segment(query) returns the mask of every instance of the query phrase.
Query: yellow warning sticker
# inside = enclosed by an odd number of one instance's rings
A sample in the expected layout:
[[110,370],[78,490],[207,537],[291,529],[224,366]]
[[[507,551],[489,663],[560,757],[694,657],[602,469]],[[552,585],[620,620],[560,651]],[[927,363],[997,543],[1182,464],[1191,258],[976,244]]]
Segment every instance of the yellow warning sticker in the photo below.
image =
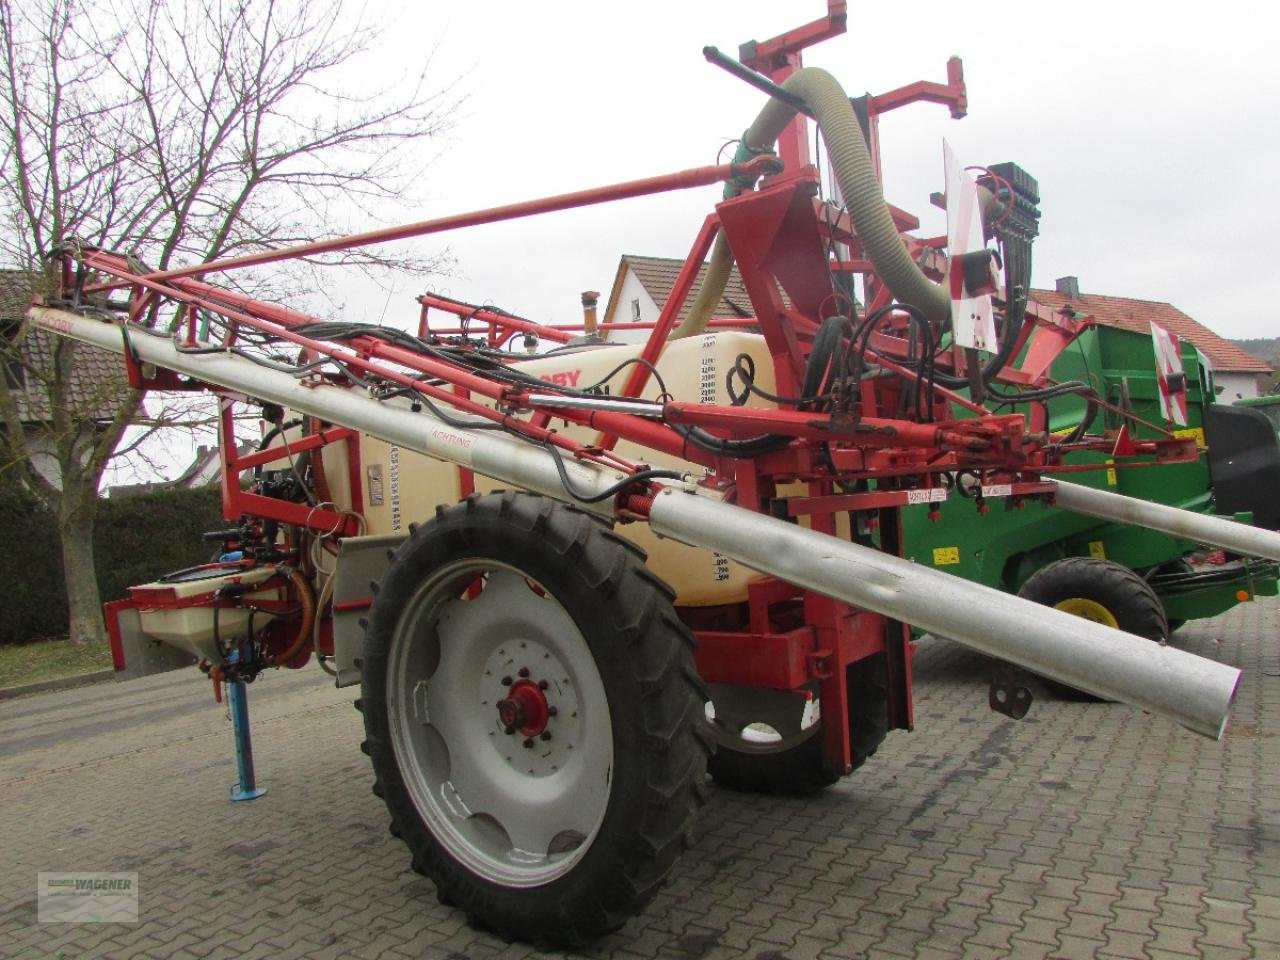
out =
[[1092,558],[1099,559],[1106,559],[1105,547],[1103,541],[1092,541],[1088,543],[1089,553]]
[[935,566],[960,564],[960,556],[958,546],[933,548],[933,562]]
[[1203,428],[1199,427],[1196,428],[1186,428],[1174,430],[1173,435],[1178,438],[1191,438],[1195,439],[1198,449],[1202,450],[1207,448],[1207,444]]
[[1108,467],[1106,474],[1108,485],[1117,485],[1117,477],[1116,472],[1113,466],[1115,460],[1109,459],[1107,461]]

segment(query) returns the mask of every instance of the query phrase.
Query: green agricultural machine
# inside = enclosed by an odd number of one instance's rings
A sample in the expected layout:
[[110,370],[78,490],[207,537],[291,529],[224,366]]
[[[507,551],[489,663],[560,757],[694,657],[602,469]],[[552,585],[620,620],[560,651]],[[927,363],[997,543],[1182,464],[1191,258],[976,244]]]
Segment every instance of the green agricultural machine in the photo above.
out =
[[1272,394],[1264,396],[1252,397],[1235,401],[1234,405],[1237,406],[1256,409],[1265,416],[1271,424],[1273,429],[1280,435],[1280,395]]
[[[959,473],[947,504],[904,510],[905,556],[919,563],[1154,639],[1162,639],[1187,621],[1216,615],[1241,602],[1276,594],[1280,570],[1275,562],[1205,552],[1198,543],[1140,526],[1119,524],[1058,510],[979,486],[977,477]],[[1272,529],[1280,528],[1280,454],[1274,426],[1259,409],[1213,402],[1212,374],[1193,344],[1182,343],[1189,423],[1177,435],[1195,437],[1202,451],[1198,461],[1149,469],[1096,469],[1083,471],[1071,478],[1078,484],[1198,512],[1231,517]],[[1133,440],[1159,436],[1163,425],[1152,337],[1120,328],[1094,324],[1053,363],[1053,381],[1082,381],[1095,387],[1108,406],[1090,408],[1078,393],[1047,400],[1049,429],[1065,435],[1090,418],[1089,429],[1118,430],[1125,420]],[[1074,462],[1095,464],[1113,459],[1101,453],[1073,453]]]

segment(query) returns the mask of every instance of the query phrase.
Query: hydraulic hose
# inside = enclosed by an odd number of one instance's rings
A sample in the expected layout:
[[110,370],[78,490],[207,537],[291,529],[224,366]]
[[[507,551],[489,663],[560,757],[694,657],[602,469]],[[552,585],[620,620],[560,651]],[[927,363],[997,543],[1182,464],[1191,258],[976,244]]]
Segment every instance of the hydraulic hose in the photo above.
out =
[[283,666],[296,655],[306,640],[311,639],[312,629],[316,614],[316,602],[312,588],[306,577],[299,570],[293,570],[288,577],[296,589],[301,608],[302,621],[292,643],[286,650],[267,658],[266,666]]
[[[804,99],[814,115],[827,148],[833,170],[857,234],[882,280],[899,301],[918,307],[935,326],[940,328],[950,314],[950,301],[945,289],[927,278],[908,253],[889,212],[863,134],[847,94],[829,73],[817,68],[804,68],[791,75],[781,86]],[[693,336],[703,330],[722,294],[732,265],[732,254],[722,232],[717,238],[704,283],[686,319],[672,337]],[[771,98],[743,136],[743,148],[756,152],[769,149],[796,113],[795,106]]]
[[312,636],[312,643],[317,662],[323,671],[332,676],[337,676],[337,670],[327,664],[325,656],[320,653],[319,641],[325,615],[333,595],[335,580],[335,576],[331,573],[325,580],[316,602],[316,614],[313,619]]

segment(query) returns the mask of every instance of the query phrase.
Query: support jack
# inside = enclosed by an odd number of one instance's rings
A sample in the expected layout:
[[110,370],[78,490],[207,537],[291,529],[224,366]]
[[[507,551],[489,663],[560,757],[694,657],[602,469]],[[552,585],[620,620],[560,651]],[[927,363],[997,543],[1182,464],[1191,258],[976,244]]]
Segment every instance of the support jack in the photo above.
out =
[[235,746],[238,781],[230,790],[230,800],[235,801],[249,801],[264,795],[268,790],[256,786],[246,686],[242,680],[227,681],[229,710],[232,721]]

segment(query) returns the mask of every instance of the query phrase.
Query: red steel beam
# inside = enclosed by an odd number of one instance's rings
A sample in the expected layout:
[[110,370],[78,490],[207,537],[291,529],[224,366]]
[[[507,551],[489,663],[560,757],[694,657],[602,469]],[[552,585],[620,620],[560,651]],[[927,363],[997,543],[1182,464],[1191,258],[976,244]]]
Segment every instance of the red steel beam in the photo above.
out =
[[378,230],[350,235],[147,274],[145,278],[155,281],[202,275],[367,246],[602,203],[697,187],[745,176],[761,176],[777,168],[777,158],[762,155],[742,164],[728,164],[695,168],[664,175],[501,206]]

